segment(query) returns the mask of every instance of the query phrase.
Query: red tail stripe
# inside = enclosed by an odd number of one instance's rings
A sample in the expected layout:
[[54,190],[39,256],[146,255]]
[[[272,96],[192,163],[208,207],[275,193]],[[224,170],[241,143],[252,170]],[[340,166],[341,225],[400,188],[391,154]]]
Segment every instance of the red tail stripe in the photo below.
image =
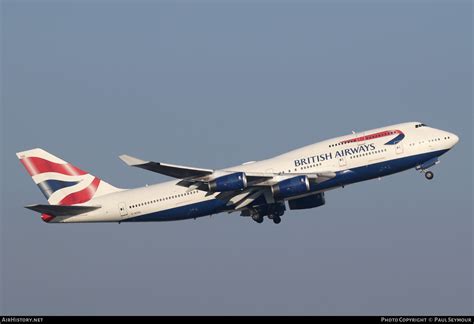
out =
[[21,162],[24,166],[30,175],[33,176],[47,172],[54,172],[66,175],[74,176],[79,175],[84,175],[88,173],[70,164],[60,164],[56,163],[37,157],[27,157],[22,159],[21,158]]
[[86,202],[90,200],[91,200],[95,193],[96,192],[101,180],[100,179],[96,177],[89,186],[85,188],[80,191],[73,193],[70,194],[63,198],[59,203],[59,205],[70,205],[82,203]]
[[42,220],[46,222],[50,222],[53,218],[54,220],[54,216],[53,216],[46,214],[42,214],[42,217],[41,215]]

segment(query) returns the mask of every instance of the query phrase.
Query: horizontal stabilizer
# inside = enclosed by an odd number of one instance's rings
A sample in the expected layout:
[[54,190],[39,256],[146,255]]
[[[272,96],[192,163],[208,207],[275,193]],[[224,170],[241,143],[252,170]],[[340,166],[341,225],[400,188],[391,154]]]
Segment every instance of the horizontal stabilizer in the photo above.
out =
[[85,213],[101,208],[101,206],[76,206],[54,205],[41,205],[33,205],[25,206],[25,208],[41,213],[46,214],[53,216],[73,216]]
[[121,155],[120,159],[130,166],[137,167],[161,174],[176,178],[181,179],[206,176],[212,174],[214,170],[190,167],[170,164],[148,161],[141,160],[127,155]]

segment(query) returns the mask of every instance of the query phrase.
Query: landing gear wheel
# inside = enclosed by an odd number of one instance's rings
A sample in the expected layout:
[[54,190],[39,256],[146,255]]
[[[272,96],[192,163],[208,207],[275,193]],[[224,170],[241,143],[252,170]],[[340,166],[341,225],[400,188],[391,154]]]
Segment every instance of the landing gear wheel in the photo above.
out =
[[425,178],[429,180],[432,180],[434,176],[433,172],[429,171],[428,170],[425,174]]
[[252,218],[255,222],[260,223],[262,223],[264,219],[263,216],[259,215],[253,215]]
[[273,221],[275,224],[279,224],[281,221],[281,220],[280,216],[273,215],[275,216],[273,216]]

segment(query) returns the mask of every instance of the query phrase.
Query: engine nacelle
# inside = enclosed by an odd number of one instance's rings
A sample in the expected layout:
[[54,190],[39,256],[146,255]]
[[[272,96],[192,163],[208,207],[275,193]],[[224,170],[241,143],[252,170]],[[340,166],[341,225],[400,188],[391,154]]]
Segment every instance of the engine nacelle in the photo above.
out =
[[299,176],[284,180],[272,186],[271,188],[273,195],[276,199],[282,199],[300,195],[309,192],[310,188],[309,180],[307,176]]
[[288,201],[289,207],[292,210],[304,209],[308,209],[317,207],[321,206],[325,204],[325,200],[324,193],[317,193],[319,194],[311,195],[309,196]]
[[221,192],[239,190],[245,189],[247,186],[247,179],[245,173],[241,172],[235,173],[223,176],[209,182],[209,191],[214,192]]

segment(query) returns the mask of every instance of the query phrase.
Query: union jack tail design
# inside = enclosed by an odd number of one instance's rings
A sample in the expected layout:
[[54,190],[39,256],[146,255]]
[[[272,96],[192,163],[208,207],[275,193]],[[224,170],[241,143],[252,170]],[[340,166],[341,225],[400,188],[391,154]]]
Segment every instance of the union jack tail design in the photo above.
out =
[[100,196],[121,190],[92,175],[53,155],[41,149],[38,148],[17,153],[18,158],[51,205],[73,205],[87,202],[96,197]]

